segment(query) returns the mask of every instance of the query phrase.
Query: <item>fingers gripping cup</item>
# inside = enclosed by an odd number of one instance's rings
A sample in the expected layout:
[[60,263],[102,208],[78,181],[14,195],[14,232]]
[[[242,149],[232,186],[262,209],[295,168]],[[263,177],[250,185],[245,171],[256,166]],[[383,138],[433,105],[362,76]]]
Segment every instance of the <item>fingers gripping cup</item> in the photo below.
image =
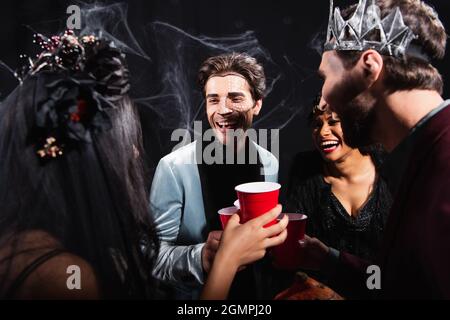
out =
[[[253,182],[239,185],[235,187],[239,201],[241,222],[244,223],[265,213],[276,207],[278,203],[280,184],[271,182]],[[265,228],[276,223],[276,219],[273,220],[264,226]]]
[[238,213],[239,210],[240,209],[234,206],[230,206],[232,207],[228,207],[220,209],[218,212],[222,226],[222,227],[224,230],[229,220],[233,214]]
[[[273,265],[279,269],[288,270],[298,270],[301,265],[301,261],[302,257],[301,253],[301,249],[298,242],[304,238],[307,220],[307,216],[303,214],[293,213],[285,213],[289,218],[289,222],[287,228],[288,235],[285,242],[273,248],[272,253],[274,258]],[[281,218],[277,219],[280,220]]]

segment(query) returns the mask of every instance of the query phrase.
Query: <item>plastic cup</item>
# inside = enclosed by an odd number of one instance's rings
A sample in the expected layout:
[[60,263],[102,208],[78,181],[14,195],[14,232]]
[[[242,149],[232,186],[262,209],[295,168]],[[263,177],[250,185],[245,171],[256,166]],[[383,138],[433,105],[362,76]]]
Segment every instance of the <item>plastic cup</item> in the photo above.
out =
[[220,209],[218,212],[222,226],[222,227],[224,230],[229,220],[233,214],[238,213],[238,208],[234,206],[230,206],[232,207],[228,207]]
[[[279,190],[282,186],[280,184],[271,182],[252,182],[239,185],[235,187],[239,201],[241,224],[258,217],[276,207],[278,203]],[[273,220],[264,226],[265,228],[276,223],[276,219]]]
[[[287,227],[287,232],[288,232],[286,240],[281,244],[272,249],[273,263],[276,268],[286,270],[297,270],[300,268],[302,259],[301,248],[298,242],[304,239],[307,219],[307,215],[296,213],[285,213],[289,218],[289,223]],[[276,220],[280,220],[282,216],[281,217]]]

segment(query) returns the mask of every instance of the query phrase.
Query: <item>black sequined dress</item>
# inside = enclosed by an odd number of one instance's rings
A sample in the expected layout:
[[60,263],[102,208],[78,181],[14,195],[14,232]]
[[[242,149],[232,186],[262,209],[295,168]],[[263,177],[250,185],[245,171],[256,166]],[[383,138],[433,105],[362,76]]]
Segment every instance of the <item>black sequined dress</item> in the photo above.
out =
[[[286,202],[283,209],[284,212],[296,212],[308,215],[306,233],[310,236],[318,238],[327,245],[339,250],[345,251],[366,259],[372,260],[377,253],[383,234],[384,226],[388,216],[392,200],[385,181],[379,178],[371,195],[356,217],[350,216],[331,190],[331,185],[325,182],[323,175],[323,160],[317,151],[297,154],[290,173]],[[291,286],[295,277],[295,271],[279,270],[275,269],[272,274],[272,291],[276,294]],[[326,275],[318,271],[304,270],[297,271],[303,271],[315,279],[331,287],[335,287],[334,283],[328,279]],[[382,153],[377,151],[371,151],[370,154],[377,169],[380,167],[383,157]],[[350,299],[354,298],[346,290],[339,293]]]
[[[331,190],[331,185],[325,182],[322,172],[323,160],[318,152],[300,153],[297,157],[291,172],[286,208],[290,212],[298,212],[308,214],[307,234],[318,238],[327,245],[339,250],[343,250],[365,259],[372,260],[377,252],[383,233],[384,226],[392,203],[392,199],[385,182],[382,178],[378,179],[372,193],[358,215],[354,217],[348,214],[346,210]],[[380,153],[371,152],[371,156],[378,171],[382,158]]]

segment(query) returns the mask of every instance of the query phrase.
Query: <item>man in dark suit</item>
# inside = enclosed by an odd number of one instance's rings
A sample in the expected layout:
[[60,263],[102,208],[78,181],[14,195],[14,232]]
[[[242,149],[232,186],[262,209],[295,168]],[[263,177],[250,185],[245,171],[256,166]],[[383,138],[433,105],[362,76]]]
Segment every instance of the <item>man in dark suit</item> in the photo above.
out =
[[[381,142],[391,154],[382,171],[394,196],[394,202],[386,227],[382,248],[378,259],[372,263],[326,246],[317,239],[307,237],[303,243],[305,268],[318,268],[334,279],[334,288],[339,292],[351,297],[362,298],[374,294],[378,298],[427,298],[450,299],[450,100],[445,101],[441,96],[443,87],[442,77],[430,61],[444,58],[447,35],[443,26],[434,10],[421,1],[379,0],[360,0],[357,7],[353,6],[341,12],[337,10],[330,17],[327,41],[325,45],[319,72],[325,78],[322,92],[325,100],[341,117],[347,144],[357,146],[375,142]],[[371,276],[380,276],[381,285],[371,286]],[[372,264],[377,266],[368,270]]]

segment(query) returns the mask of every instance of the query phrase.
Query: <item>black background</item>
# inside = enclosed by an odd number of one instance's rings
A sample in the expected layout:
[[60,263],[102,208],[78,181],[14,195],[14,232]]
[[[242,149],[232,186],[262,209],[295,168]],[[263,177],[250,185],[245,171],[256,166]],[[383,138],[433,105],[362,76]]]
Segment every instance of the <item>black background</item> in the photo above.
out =
[[[320,62],[320,55],[310,48],[309,44],[316,33],[326,27],[329,5],[329,0],[297,1],[203,0],[137,0],[128,2],[128,20],[132,31],[139,35],[140,28],[156,20],[169,23],[195,36],[204,35],[214,37],[223,37],[244,32],[253,29],[261,45],[268,50],[274,61],[278,63],[288,59],[298,74],[302,88],[300,97],[297,102],[299,108],[306,106],[320,88],[320,81],[313,75]],[[67,6],[74,3],[70,1],[32,0],[1,1],[0,19],[1,23],[0,34],[0,60],[13,68],[17,67],[19,53],[32,51],[31,33],[24,25],[29,25],[41,31],[46,26],[55,24],[67,15],[66,10]],[[280,141],[280,153],[281,183],[285,182],[290,160],[297,152],[311,148],[309,129],[306,124],[304,112],[300,112],[281,130]],[[144,136],[149,157],[149,163],[152,169],[160,157],[170,151],[170,143],[166,140],[167,136],[156,131],[154,124],[158,122],[157,115],[148,111],[143,117]],[[426,1],[435,7],[447,28],[450,24],[450,2],[446,0]],[[4,98],[17,83],[13,78],[2,73],[0,77],[0,99]],[[446,80],[450,78],[450,64],[445,60],[436,64]],[[164,57],[152,57],[152,69],[148,71],[157,74],[159,63]],[[282,99],[286,92],[279,90],[272,94],[271,101]],[[198,61],[192,61],[192,68],[197,69],[202,60],[199,56]],[[335,1],[339,6],[354,2],[356,1]],[[263,111],[268,112],[272,106],[267,102],[263,107]],[[160,90],[156,83],[152,88],[153,92]],[[447,85],[444,96],[448,96],[450,91]],[[160,137],[154,139],[155,134]]]

